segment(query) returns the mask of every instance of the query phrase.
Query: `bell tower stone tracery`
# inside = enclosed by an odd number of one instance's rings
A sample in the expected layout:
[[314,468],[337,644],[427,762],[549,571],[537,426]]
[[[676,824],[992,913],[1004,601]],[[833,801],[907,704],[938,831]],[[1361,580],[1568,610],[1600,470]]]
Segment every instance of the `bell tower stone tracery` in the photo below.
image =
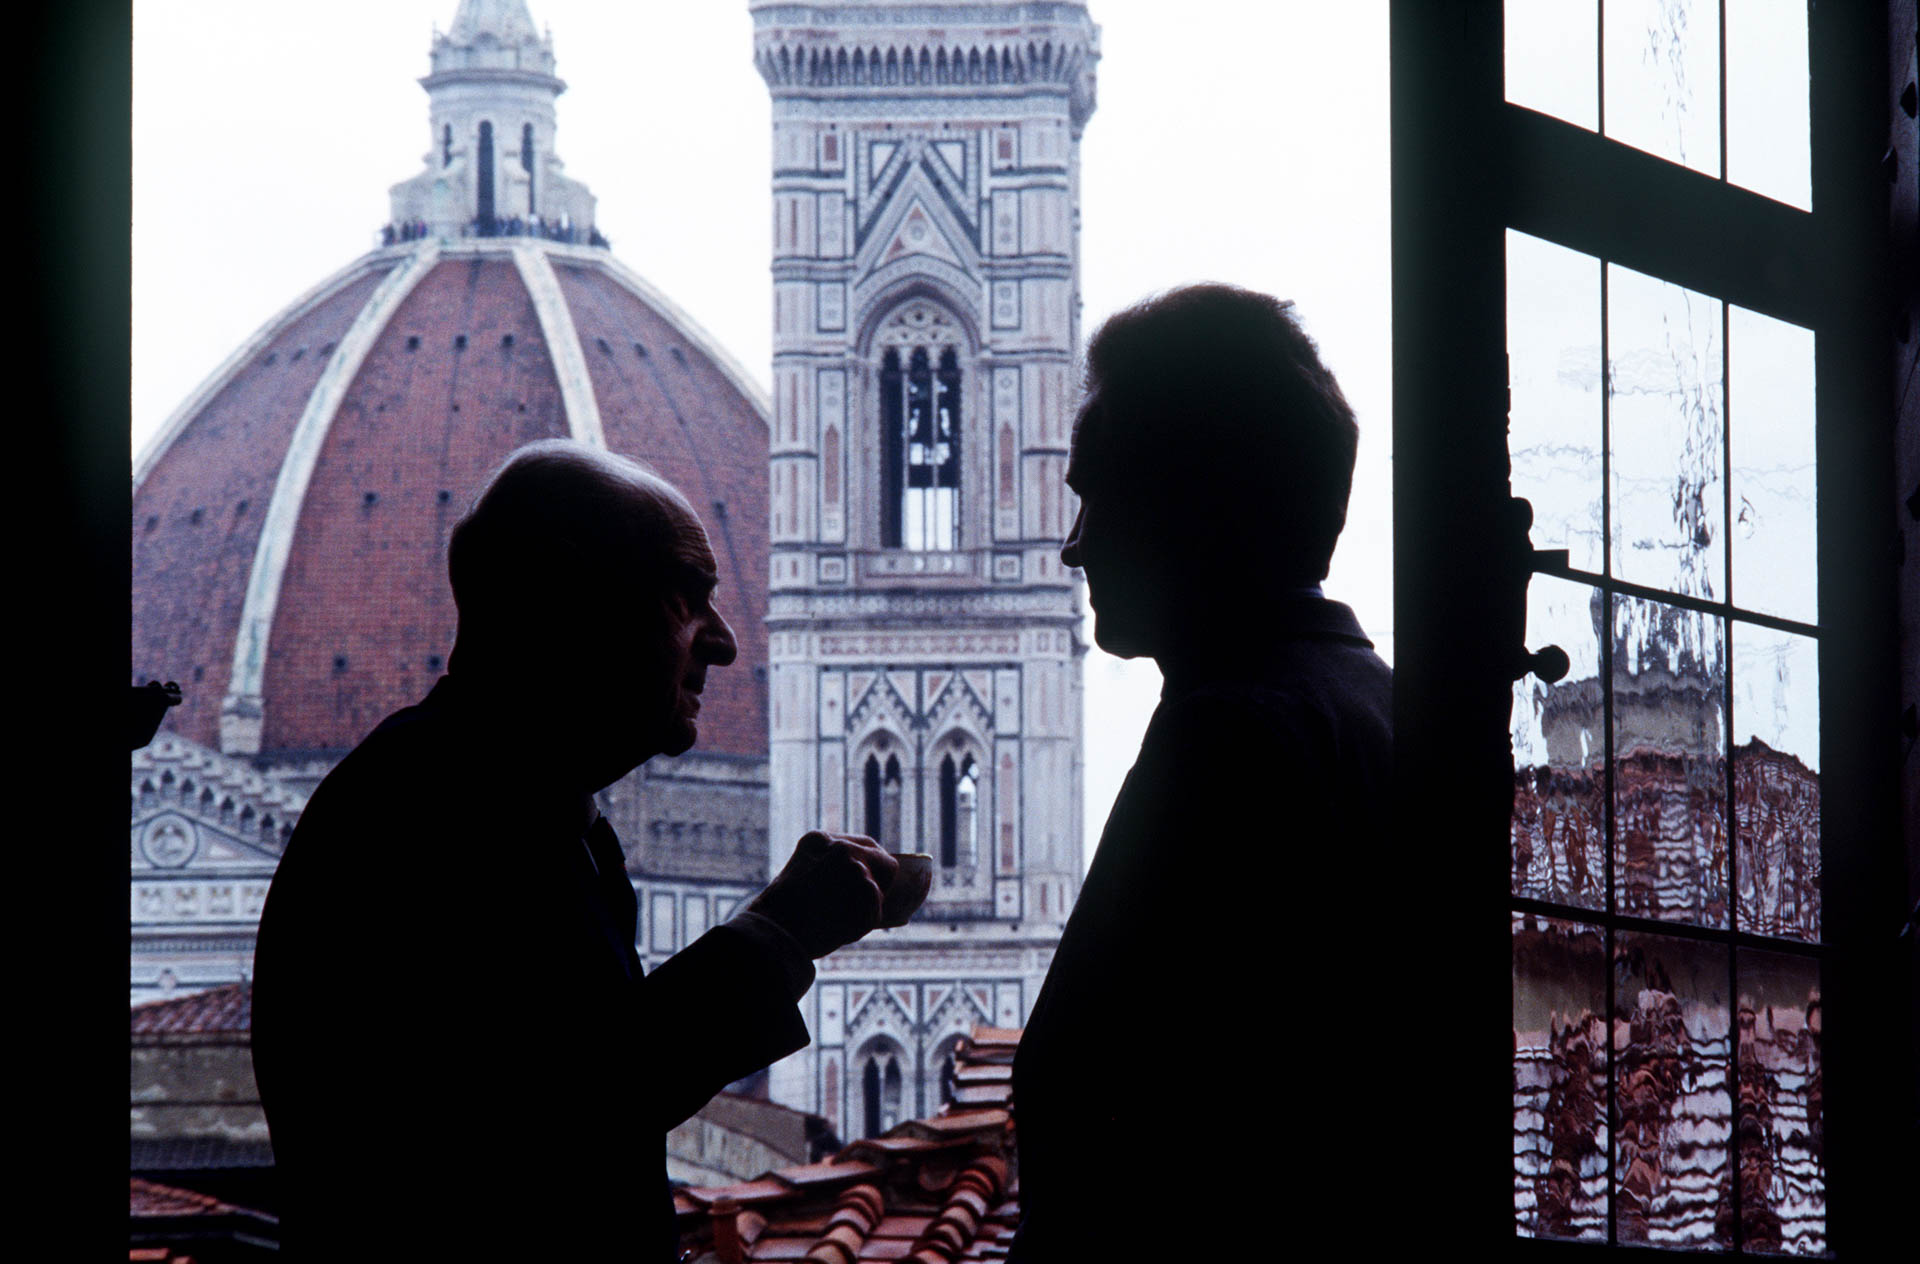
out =
[[934,1113],[955,1038],[977,1024],[1022,1026],[1078,890],[1082,866],[1080,578],[1057,558],[1076,507],[1064,485],[1079,339],[1078,140],[1093,109],[1099,31],[1082,3],[994,0],[939,5],[918,0],[751,0],[757,66],[772,92],[774,342],[769,575],[770,862],[777,871],[801,833],[816,826],[877,835],[889,849],[934,854],[934,888],[913,926],[877,934],[826,959],[804,1004],[813,1042],[773,1070],[774,1098],[825,1115],[844,1139],[864,1135],[872,1122]]

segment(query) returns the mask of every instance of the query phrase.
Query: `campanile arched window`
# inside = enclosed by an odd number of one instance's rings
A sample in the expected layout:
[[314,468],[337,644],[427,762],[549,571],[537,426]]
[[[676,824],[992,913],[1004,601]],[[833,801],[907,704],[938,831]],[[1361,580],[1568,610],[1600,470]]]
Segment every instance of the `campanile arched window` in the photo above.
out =
[[901,817],[902,772],[897,755],[888,755],[883,763],[877,754],[868,756],[863,771],[863,797],[865,833],[883,846],[895,851],[902,850]]
[[940,768],[939,802],[940,806],[940,864],[946,868],[970,866],[976,853],[977,825],[978,769],[972,755],[961,755],[957,761],[952,754],[942,760]]
[[862,1137],[878,1137],[902,1121],[905,1051],[891,1040],[880,1037],[863,1049],[860,1077]]
[[963,380],[957,323],[932,303],[918,299],[908,302],[886,321],[879,335],[881,546],[919,551],[942,551],[960,548],[960,488]]
[[523,127],[520,152],[521,165],[527,176],[527,213],[529,217],[535,215],[535,145],[534,132],[531,123],[525,123]]
[[481,235],[492,235],[496,215],[494,195],[494,139],[491,121],[483,121],[479,124],[478,143],[478,163],[477,216]]

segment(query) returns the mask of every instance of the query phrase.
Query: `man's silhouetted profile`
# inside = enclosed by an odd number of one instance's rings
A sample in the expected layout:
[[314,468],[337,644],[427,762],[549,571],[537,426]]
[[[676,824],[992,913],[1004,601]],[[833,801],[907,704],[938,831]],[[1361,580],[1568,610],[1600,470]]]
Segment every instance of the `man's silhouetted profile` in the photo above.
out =
[[896,862],[865,838],[807,834],[791,862],[749,908],[644,977],[634,947],[636,904],[618,843],[592,795],[653,755],[692,747],[706,674],[735,658],[734,634],[712,605],[716,566],[697,516],[678,491],[628,460],[556,440],[522,449],[499,470],[450,538],[449,568],[460,624],[448,672],[421,703],[390,716],[316,788],[275,877],[260,925],[253,1006],[254,1057],[280,1178],[285,1246],[301,1258],[672,1260],[678,1247],[664,1167],[664,1135],[723,1087],[807,1043],[796,1002],[813,979],[811,961],[873,929]]
[[[1023,1223],[1010,1258],[1018,1264],[1225,1258],[1286,1237],[1284,1219],[1319,1239],[1356,1208],[1383,1210],[1420,1149],[1380,1127],[1386,1101],[1416,1110],[1417,1054],[1406,1086],[1383,1082],[1375,1057],[1410,1015],[1397,978],[1381,969],[1382,951],[1421,953],[1419,924],[1378,915],[1412,881],[1389,834],[1391,676],[1348,609],[1319,591],[1344,520],[1358,438],[1352,411],[1285,302],[1211,284],[1177,290],[1116,315],[1093,337],[1067,477],[1082,505],[1061,559],[1085,571],[1098,645],[1122,657],[1152,656],[1164,675],[1163,696],[1121,791],[1019,1047],[1013,1074]],[[1168,1184],[1186,1189],[1206,1210],[1178,1212]]]

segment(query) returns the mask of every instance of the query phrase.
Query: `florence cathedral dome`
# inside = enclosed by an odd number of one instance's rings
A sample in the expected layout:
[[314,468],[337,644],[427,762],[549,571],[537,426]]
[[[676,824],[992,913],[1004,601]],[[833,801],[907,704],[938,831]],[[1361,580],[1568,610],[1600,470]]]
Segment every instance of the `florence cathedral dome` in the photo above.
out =
[[394,187],[384,243],[289,303],[183,402],[134,465],[131,527],[132,677],[179,680],[185,696],[162,732],[308,783],[391,712],[419,700],[444,669],[456,626],[444,556],[448,534],[488,472],[521,443],[567,435],[643,461],[684,491],[706,523],[722,575],[718,600],[741,645],[736,665],[715,673],[704,706],[701,752],[765,759],[768,410],[761,388],[673,303],[616,260],[593,224],[594,197],[563,173],[554,150],[554,99],[565,85],[555,76],[551,37],[537,34],[523,0],[462,0],[451,30],[435,36],[427,77],[433,145],[421,174]]

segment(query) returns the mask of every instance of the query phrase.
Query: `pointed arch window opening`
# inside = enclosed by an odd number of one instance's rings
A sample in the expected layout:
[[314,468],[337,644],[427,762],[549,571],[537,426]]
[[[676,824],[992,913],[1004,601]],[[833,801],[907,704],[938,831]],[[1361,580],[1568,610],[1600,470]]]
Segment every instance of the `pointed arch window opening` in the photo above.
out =
[[884,846],[896,852],[904,850],[905,841],[902,835],[902,797],[903,789],[901,769],[897,756],[888,756],[881,784],[881,828],[884,834],[875,838]]
[[534,130],[530,122],[523,124],[520,152],[521,164],[527,178],[527,214],[530,219],[535,215],[536,196],[535,189],[535,162],[534,155],[535,145]]
[[940,771],[940,863],[944,869],[970,869],[977,851],[978,766],[971,754],[962,755],[958,764],[952,754],[943,759]]
[[881,822],[882,817],[881,768],[878,758],[870,755],[866,761],[863,773],[864,833],[884,845]]
[[490,121],[482,120],[479,125],[478,138],[477,205],[476,212],[479,236],[495,236],[496,226],[493,129]]
[[442,162],[443,168],[450,166],[452,158],[453,142],[453,136],[451,124],[443,124],[443,132],[441,141],[442,153]]
[[897,1047],[882,1041],[867,1056],[861,1075],[863,1137],[879,1136],[901,1123],[904,1079],[900,1065],[901,1055]]
[[901,767],[897,756],[889,755],[883,764],[877,754],[870,754],[865,762],[863,773],[863,798],[865,833],[882,846],[895,851],[902,851],[901,814],[903,783]]
[[882,425],[884,429],[882,547],[922,551],[950,551],[958,548],[961,378],[957,354],[951,346],[939,350],[937,362],[927,346],[915,346],[903,363],[899,348],[887,348],[881,367]]

